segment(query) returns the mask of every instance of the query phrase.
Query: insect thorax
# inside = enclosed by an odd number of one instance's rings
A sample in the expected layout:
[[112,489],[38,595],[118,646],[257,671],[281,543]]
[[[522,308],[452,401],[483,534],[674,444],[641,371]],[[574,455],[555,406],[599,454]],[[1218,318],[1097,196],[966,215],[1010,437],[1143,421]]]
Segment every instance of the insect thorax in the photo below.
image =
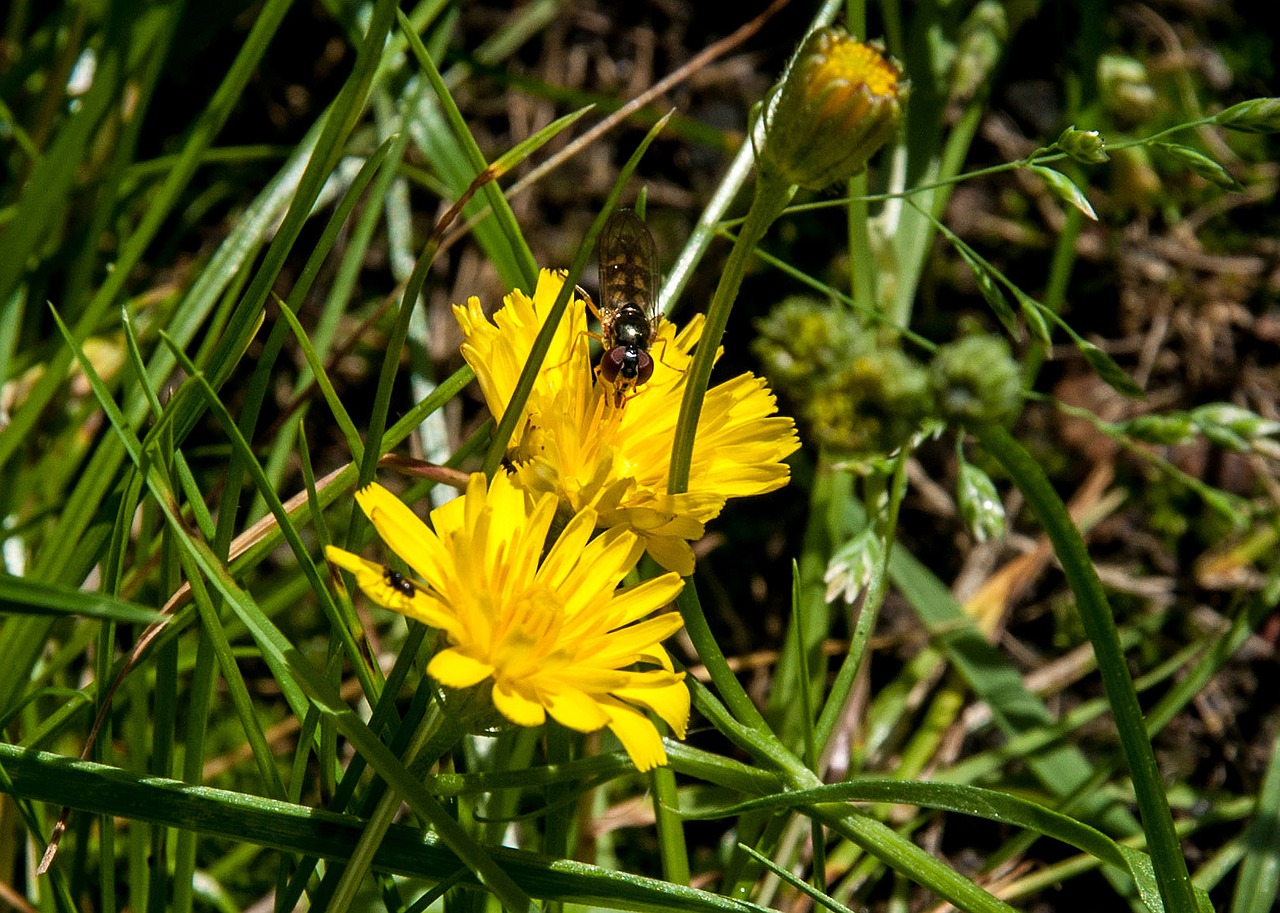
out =
[[649,319],[638,305],[629,303],[622,306],[614,317],[611,329],[612,340],[615,346],[627,348],[646,348],[649,342],[651,331]]

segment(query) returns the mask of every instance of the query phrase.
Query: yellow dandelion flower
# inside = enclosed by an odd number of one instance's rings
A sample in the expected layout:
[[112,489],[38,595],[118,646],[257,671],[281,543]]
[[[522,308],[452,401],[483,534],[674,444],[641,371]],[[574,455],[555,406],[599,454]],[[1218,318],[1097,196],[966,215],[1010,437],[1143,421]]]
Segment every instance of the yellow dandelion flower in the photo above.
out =
[[[746,373],[709,390],[702,408],[687,492],[673,494],[667,492],[670,454],[691,352],[702,332],[701,315],[677,334],[674,324],[661,319],[651,348],[654,371],[647,383],[617,408],[612,385],[600,382],[591,363],[584,302],[575,301],[567,308],[506,452],[519,485],[527,491],[555,493],[563,517],[593,508],[601,528],[627,528],[640,537],[646,550],[662,567],[688,577],[695,565],[691,544],[703,535],[705,524],[720,512],[727,498],[766,493],[787,484],[790,469],[782,461],[800,446],[793,420],[776,414],[776,400],[763,379]],[[511,293],[490,322],[476,297],[453,310],[466,338],[461,353],[477,375],[485,400],[496,419],[503,415],[534,340],[563,283],[564,273],[542,270],[533,298],[518,290]]]
[[356,493],[357,502],[387,545],[414,571],[414,579],[330,545],[325,551],[329,561],[353,574],[359,587],[376,603],[443,631],[448,644],[429,661],[427,673],[448,690],[491,685],[493,707],[510,722],[523,726],[541,725],[548,717],[575,731],[592,732],[608,726],[641,771],[667,763],[661,737],[643,710],[651,710],[683,739],[690,710],[690,693],[661,643],[682,625],[678,612],[651,614],[672,601],[684,583],[674,572],[620,590],[617,585],[642,556],[643,544],[636,535],[620,527],[591,538],[598,522],[595,512],[587,509],[570,520],[550,546],[547,541],[558,504],[554,496],[524,492],[503,474],[487,486],[484,474],[472,474],[465,494],[432,511],[430,528],[386,488],[373,484]]

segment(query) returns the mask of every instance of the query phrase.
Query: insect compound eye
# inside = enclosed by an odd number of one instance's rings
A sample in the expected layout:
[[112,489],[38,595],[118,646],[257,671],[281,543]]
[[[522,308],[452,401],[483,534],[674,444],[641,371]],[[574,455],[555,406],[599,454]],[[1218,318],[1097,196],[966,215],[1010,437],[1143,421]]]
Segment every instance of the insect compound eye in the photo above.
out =
[[607,382],[611,383],[616,380],[623,366],[626,351],[623,347],[619,346],[605,352],[601,358],[600,371],[602,378]]
[[649,354],[643,350],[638,353],[637,378],[637,384],[645,384],[651,377],[654,370],[654,365],[653,360]]

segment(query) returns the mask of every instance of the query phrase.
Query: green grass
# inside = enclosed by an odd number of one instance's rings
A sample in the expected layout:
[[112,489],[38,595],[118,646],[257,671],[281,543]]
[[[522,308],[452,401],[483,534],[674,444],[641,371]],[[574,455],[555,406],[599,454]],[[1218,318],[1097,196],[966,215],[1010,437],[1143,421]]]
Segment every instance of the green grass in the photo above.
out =
[[[1265,341],[1246,351],[1239,326],[1259,327],[1275,300],[1250,262],[1274,233],[1276,103],[1266,51],[1234,12],[1216,24],[1180,19],[1175,33],[1206,52],[1218,27],[1234,85],[1151,59],[1146,82],[1115,84],[1113,54],[1150,55],[1125,19],[982,3],[787,10],[744,46],[764,88],[813,24],[834,20],[883,38],[913,84],[902,127],[865,172],[817,194],[769,184],[741,131],[655,102],[517,195],[515,180],[626,100],[622,86],[556,82],[571,49],[608,74],[634,26],[601,13],[612,45],[591,44],[567,7],[265,1],[242,13],[167,2],[42,5],[20,0],[8,11],[0,54],[0,385],[0,793],[0,880],[6,905],[37,910],[430,909],[752,910],[813,902],[834,909],[1054,909],[1059,897],[1112,909],[1263,913],[1280,884],[1280,710],[1256,657],[1280,595],[1274,550],[1277,435]],[[539,266],[571,270],[559,308],[589,264],[607,211],[642,188],[663,251],[669,315],[708,314],[673,443],[670,490],[684,489],[703,392],[752,361],[752,340],[775,299],[806,293],[812,320],[849,320],[869,365],[888,351],[927,374],[972,326],[1010,341],[1024,401],[1018,419],[992,424],[928,410],[892,448],[851,454],[817,430],[814,402],[851,412],[903,394],[900,377],[870,376],[853,394],[839,372],[856,353],[802,363],[801,382],[772,379],[805,440],[787,489],[721,515],[677,604],[687,628],[673,652],[691,669],[694,715],[687,743],[668,738],[669,767],[641,776],[612,741],[550,728],[436,743],[448,713],[423,671],[438,635],[345,591],[322,559],[327,543],[375,554],[353,490],[378,477],[424,515],[456,470],[499,472],[518,410],[493,423],[481,410],[446,305],[534,283]],[[992,480],[1009,513],[1009,539],[979,545],[949,503],[957,455]],[[1236,302],[1233,362],[1256,385],[1184,381],[1219,366],[1194,345],[1222,299]],[[1142,245],[1134,228],[1184,245],[1161,264],[1173,279],[1138,281],[1115,252]],[[1084,416],[1111,481],[1091,500],[1063,423]],[[698,49],[742,23],[674,25],[655,5],[635,13]],[[1053,124],[1010,120],[1019,91],[1050,83]],[[995,587],[1042,535],[1041,563],[1013,589],[971,599],[973,577]],[[832,562],[860,579],[854,611],[827,591]],[[1147,356],[1154,312],[1169,320],[1167,360]],[[742,127],[764,93],[732,79]],[[551,338],[543,333],[515,398],[527,395]],[[1086,155],[1091,139],[1067,127],[1100,131],[1110,160]],[[1166,597],[1125,583],[1171,579]],[[1092,399],[1059,401],[1084,376]],[[33,868],[55,839],[48,872]]]

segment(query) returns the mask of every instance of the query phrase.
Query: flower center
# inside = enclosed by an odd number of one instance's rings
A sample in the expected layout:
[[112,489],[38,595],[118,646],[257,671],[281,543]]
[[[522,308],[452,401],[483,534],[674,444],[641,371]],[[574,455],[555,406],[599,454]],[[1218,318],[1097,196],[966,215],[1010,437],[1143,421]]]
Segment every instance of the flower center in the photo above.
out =
[[874,47],[852,40],[836,41],[818,71],[822,79],[845,80],[853,87],[864,83],[873,95],[897,94],[898,73]]
[[559,645],[563,620],[562,601],[555,592],[544,586],[534,586],[521,594],[507,605],[494,630],[490,656],[498,678],[523,679],[537,672],[546,671]]

